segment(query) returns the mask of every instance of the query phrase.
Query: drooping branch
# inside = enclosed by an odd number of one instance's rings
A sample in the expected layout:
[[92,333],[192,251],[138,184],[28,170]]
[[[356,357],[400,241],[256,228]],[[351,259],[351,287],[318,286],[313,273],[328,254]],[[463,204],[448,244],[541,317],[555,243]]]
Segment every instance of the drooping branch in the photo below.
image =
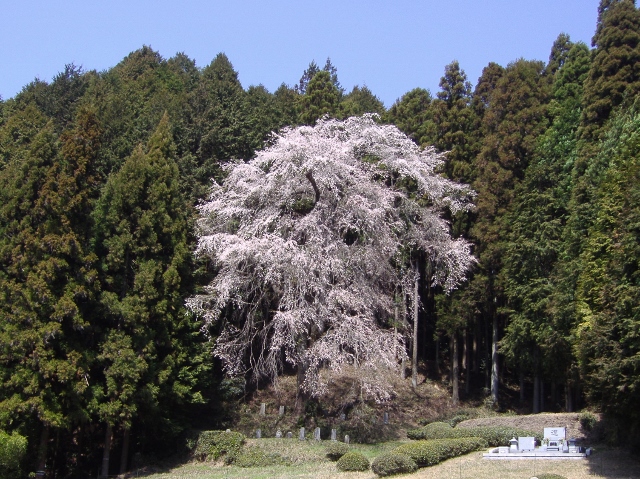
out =
[[315,204],[319,201],[321,194],[316,182],[311,171],[308,171],[305,176],[308,179],[312,186],[315,192]]

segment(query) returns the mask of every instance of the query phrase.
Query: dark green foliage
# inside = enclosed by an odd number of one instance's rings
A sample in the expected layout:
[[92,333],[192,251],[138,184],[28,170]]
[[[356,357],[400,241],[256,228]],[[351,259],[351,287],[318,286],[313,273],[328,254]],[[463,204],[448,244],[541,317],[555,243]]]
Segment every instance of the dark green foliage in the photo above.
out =
[[481,438],[486,441],[488,446],[495,447],[509,445],[509,440],[515,437],[534,437],[539,441],[543,440],[541,433],[516,428],[501,426],[487,426],[467,428],[452,428],[448,423],[433,423],[423,427],[407,431],[407,435],[410,439],[421,440],[455,438]]
[[314,75],[309,83],[305,94],[299,97],[299,101],[300,121],[304,124],[313,125],[320,118],[325,115],[335,116],[337,112],[340,98],[340,92],[332,82],[330,73],[323,70]]
[[201,461],[208,460],[216,460],[225,455],[229,458],[228,462],[232,462],[240,453],[245,442],[245,436],[237,432],[215,431],[201,431],[195,439],[188,441],[187,446],[193,457]]
[[417,466],[413,459],[407,455],[395,452],[388,452],[376,457],[371,464],[371,468],[374,473],[381,477],[414,472],[417,468]]
[[392,451],[398,454],[403,454],[409,456],[415,463],[419,467],[426,467],[435,465],[448,459],[469,453],[481,449],[488,447],[487,441],[478,437],[465,437],[454,439],[441,439],[423,440],[401,445]]
[[423,146],[428,144],[432,144],[436,136],[436,126],[433,121],[432,114],[430,107],[432,100],[431,95],[429,91],[421,88],[415,88],[404,95],[392,105],[385,116],[384,120],[395,125],[404,133],[415,141],[418,145]]
[[4,431],[0,430],[0,479],[12,479],[20,476],[21,464],[26,455],[27,449],[27,439],[21,435],[15,432],[9,434]]
[[380,99],[371,92],[368,87],[364,86],[363,87],[355,86],[351,92],[343,97],[339,107],[339,117],[344,118],[361,115],[365,113],[376,113],[382,116],[386,111],[383,104]]
[[640,71],[638,67],[640,60],[640,11],[636,8],[634,0],[602,0],[599,7],[598,24],[591,45],[595,47],[591,69],[585,83],[581,137],[587,140],[600,140],[604,133],[602,127],[609,117],[614,108],[628,98],[630,102],[634,96],[640,92]]
[[370,469],[370,464],[368,460],[365,456],[358,452],[354,451],[350,451],[345,454],[337,461],[336,466],[339,471],[347,472],[350,471],[366,471]]
[[0,169],[4,168],[9,162],[16,162],[24,159],[28,151],[29,146],[40,130],[44,127],[47,122],[47,117],[32,103],[30,103],[23,108],[17,108],[12,110],[10,104],[5,107],[6,120],[0,122]]
[[350,451],[350,447],[348,444],[336,441],[331,441],[326,448],[326,456],[333,461],[336,461],[345,454]]

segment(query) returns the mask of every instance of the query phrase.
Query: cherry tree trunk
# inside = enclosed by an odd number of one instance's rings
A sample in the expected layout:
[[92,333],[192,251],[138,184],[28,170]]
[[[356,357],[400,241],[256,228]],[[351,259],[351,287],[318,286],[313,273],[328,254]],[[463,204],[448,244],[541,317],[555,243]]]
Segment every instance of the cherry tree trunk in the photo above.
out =
[[491,394],[492,400],[494,404],[498,404],[499,373],[498,368],[498,318],[495,312],[493,316],[492,335],[492,350],[491,383]]
[[419,301],[419,275],[417,261],[414,265],[414,287],[413,310],[413,332],[412,355],[412,385],[415,389],[417,386],[417,363],[418,341],[418,323]]

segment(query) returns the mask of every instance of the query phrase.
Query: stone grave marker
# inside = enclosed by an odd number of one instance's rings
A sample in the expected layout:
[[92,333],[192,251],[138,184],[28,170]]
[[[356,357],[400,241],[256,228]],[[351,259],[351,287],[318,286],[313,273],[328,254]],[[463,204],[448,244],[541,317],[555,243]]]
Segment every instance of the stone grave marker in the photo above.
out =
[[257,429],[256,432],[256,438],[259,439],[261,438],[261,429]]
[[291,439],[292,437],[292,433],[289,431],[288,433],[287,431],[286,438]]
[[299,440],[305,440],[305,428],[303,427],[301,427],[299,433]]
[[349,435],[345,435],[344,437],[344,441],[346,444],[350,444],[349,443],[350,440]]
[[280,406],[279,409],[279,416],[283,416],[285,412],[285,406]]
[[278,438],[282,438],[282,433],[280,429],[278,429],[276,433],[276,436],[274,437]]
[[546,450],[555,450],[560,451],[563,443],[566,437],[566,427],[552,427],[550,428],[544,428],[544,442],[546,442]]
[[337,430],[335,429],[331,429],[331,441],[336,441],[337,439]]
[[523,451],[535,451],[535,437],[518,437],[518,450],[522,452]]
[[321,431],[319,427],[316,427],[314,431],[314,438],[316,441],[320,441],[321,439]]
[[260,410],[260,414],[261,416],[265,416],[266,414],[266,405],[265,403],[261,403]]
[[385,424],[389,424],[389,416],[388,412],[385,411],[383,414],[383,423]]

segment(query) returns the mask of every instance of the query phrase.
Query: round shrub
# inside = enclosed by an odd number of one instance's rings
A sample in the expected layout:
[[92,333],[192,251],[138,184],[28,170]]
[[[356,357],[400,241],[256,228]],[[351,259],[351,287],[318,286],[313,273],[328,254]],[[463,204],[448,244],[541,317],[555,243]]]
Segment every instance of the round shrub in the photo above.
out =
[[331,441],[326,448],[326,456],[333,461],[337,461],[345,454],[350,451],[349,445],[345,443],[336,441]]
[[418,469],[415,461],[405,454],[397,453],[392,451],[392,452],[385,453],[375,458],[370,466],[373,472],[379,476],[387,476],[413,472]]
[[597,417],[592,413],[587,411],[579,414],[579,421],[583,430],[588,432],[593,430],[597,422]]
[[351,451],[345,454],[337,461],[336,465],[337,469],[344,472],[349,471],[367,471],[370,466],[368,459],[359,452]]

